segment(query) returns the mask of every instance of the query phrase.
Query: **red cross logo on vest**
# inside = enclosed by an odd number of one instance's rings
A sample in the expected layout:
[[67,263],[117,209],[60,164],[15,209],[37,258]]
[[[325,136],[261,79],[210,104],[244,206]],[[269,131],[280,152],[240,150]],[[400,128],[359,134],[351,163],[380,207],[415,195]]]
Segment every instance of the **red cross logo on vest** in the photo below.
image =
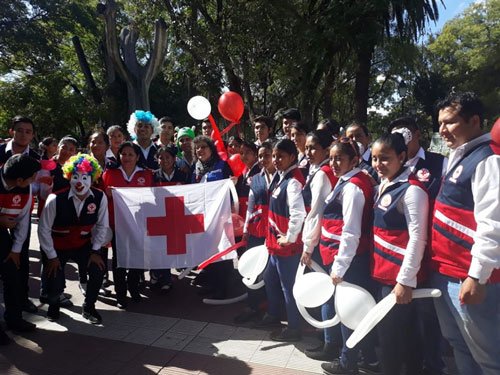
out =
[[173,255],[186,254],[186,235],[205,232],[204,225],[204,218],[203,214],[185,215],[184,197],[165,197],[165,207],[166,215],[162,217],[147,217],[147,236],[166,236],[167,252],[168,255]]

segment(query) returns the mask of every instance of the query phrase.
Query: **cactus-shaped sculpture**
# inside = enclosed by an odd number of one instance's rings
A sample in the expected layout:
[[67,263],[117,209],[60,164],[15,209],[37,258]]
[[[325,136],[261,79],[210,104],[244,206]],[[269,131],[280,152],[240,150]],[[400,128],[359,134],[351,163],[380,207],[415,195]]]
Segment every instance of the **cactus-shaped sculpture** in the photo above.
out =
[[149,88],[152,80],[158,73],[164,60],[167,50],[167,26],[164,20],[160,18],[155,23],[155,33],[153,46],[150,56],[145,65],[140,64],[137,57],[136,46],[139,36],[139,34],[134,26],[130,25],[122,29],[118,41],[116,27],[116,16],[117,6],[115,0],[108,0],[103,4],[98,4],[97,10],[99,14],[103,16],[105,21],[105,35],[107,52],[115,70],[120,77],[126,82],[127,88],[129,113],[137,109],[141,109],[146,110],[150,109],[149,98]]

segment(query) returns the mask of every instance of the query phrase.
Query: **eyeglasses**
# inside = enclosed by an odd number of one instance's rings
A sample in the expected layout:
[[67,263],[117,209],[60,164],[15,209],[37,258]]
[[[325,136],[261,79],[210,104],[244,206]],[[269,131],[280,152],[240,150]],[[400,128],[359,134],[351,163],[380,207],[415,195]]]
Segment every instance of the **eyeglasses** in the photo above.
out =
[[359,152],[357,147],[354,145],[354,141],[351,138],[347,137],[342,137],[336,140],[338,141],[336,142],[346,144],[350,144],[356,156],[359,156]]

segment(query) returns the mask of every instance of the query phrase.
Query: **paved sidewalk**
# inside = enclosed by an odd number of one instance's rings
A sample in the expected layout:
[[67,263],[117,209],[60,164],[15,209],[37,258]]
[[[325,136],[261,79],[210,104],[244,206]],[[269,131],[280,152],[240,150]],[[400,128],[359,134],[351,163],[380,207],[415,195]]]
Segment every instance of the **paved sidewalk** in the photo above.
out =
[[38,302],[39,279],[39,246],[36,235],[36,224],[33,224],[30,256],[31,264],[30,295],[41,311],[37,314],[24,313],[25,318],[37,324],[37,332],[19,336],[8,333],[16,342],[0,349],[0,374],[25,374],[36,375],[55,374],[220,374],[282,374],[287,375],[321,373],[320,362],[309,359],[303,353],[304,348],[319,345],[312,329],[307,332],[303,341],[295,344],[277,343],[269,340],[269,331],[252,329],[248,326],[237,326],[232,323],[233,317],[245,307],[243,303],[226,306],[212,306],[203,304],[194,287],[189,286],[189,278],[175,282],[172,290],[167,295],[156,295],[145,289],[143,295],[144,299],[139,303],[130,302],[127,311],[117,309],[112,298],[100,298],[96,307],[103,315],[103,325],[90,325],[81,315],[82,296],[78,288],[77,266],[69,263],[66,268],[67,284],[65,292],[70,293],[75,306],[68,309],[61,309],[61,319],[55,324],[45,318],[47,306]]
[[188,278],[175,282],[172,290],[165,295],[152,294],[148,289],[142,294],[144,298],[140,303],[130,302],[126,312],[114,307],[114,299],[101,297],[96,307],[103,315],[103,324],[96,326],[89,324],[81,315],[82,296],[78,288],[77,265],[69,263],[66,268],[67,284],[65,292],[71,293],[74,306],[68,309],[61,309],[61,319],[55,324],[45,318],[47,306],[39,303],[39,247],[36,235],[36,224],[32,225],[30,294],[40,310],[38,314],[24,314],[25,318],[37,324],[37,332],[19,336],[8,333],[16,342],[0,349],[0,374],[56,375],[61,374],[149,374],[173,375],[188,374],[263,374],[302,375],[322,373],[321,362],[309,359],[303,354],[304,349],[316,346],[320,343],[313,328],[307,326],[303,341],[293,344],[270,342],[268,331],[253,329],[249,326],[235,326],[232,319],[244,308],[244,303],[224,306],[215,306],[203,304],[194,287],[190,286]]

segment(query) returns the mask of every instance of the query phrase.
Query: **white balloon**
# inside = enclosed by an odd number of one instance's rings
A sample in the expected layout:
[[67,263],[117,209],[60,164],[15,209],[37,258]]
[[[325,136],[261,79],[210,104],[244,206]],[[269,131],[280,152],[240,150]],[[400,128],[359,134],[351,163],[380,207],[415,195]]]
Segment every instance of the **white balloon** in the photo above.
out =
[[328,301],[334,293],[335,287],[330,276],[325,273],[315,272],[310,272],[296,279],[293,288],[293,294],[297,303],[307,308],[314,308],[322,305]]
[[238,270],[241,276],[250,279],[256,280],[259,275],[263,272],[267,264],[268,259],[269,255],[266,245],[260,245],[249,249],[244,252],[238,261]]
[[[331,319],[323,321],[319,321],[313,318],[306,309],[300,302],[297,298],[296,300],[296,304],[299,311],[303,318],[311,325],[317,328],[323,329],[333,326],[341,322],[337,314]],[[293,293],[294,291],[294,299],[295,297],[295,286],[297,285],[297,281],[300,285],[300,280],[304,277],[305,265],[303,264],[299,264],[296,275],[295,283]],[[312,260],[310,266],[315,272],[325,276],[329,276],[326,272],[322,267]],[[328,295],[330,294],[328,298],[331,298],[335,289],[334,285],[330,279],[329,283],[333,286],[333,290],[329,289]],[[310,291],[314,294],[314,290]]]
[[372,295],[366,290],[360,286],[344,281],[336,285],[335,300],[335,310],[341,321],[345,326],[353,330],[354,330],[363,319],[376,304],[376,303]]
[[210,115],[211,111],[211,106],[209,101],[205,97],[201,96],[194,96],[188,101],[187,108],[188,112],[190,116],[197,120],[204,120]]

